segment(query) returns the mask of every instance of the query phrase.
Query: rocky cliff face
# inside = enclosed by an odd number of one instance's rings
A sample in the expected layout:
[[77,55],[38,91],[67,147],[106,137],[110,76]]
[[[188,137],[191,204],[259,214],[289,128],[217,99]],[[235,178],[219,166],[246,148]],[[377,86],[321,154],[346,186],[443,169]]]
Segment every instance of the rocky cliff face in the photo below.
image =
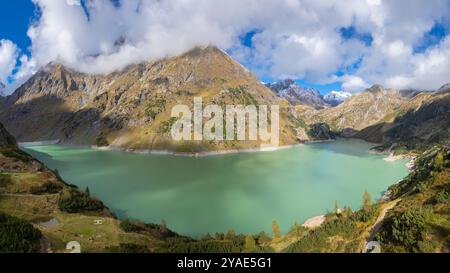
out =
[[[107,75],[90,75],[79,73],[59,64],[49,64],[6,99],[6,105],[0,112],[0,119],[8,130],[21,142],[48,140],[58,140],[62,143],[81,145],[110,145],[116,147],[135,149],[177,149],[177,144],[172,142],[169,129],[171,109],[174,105],[185,104],[192,108],[194,97],[202,97],[205,105],[213,103],[219,105],[236,104],[249,105],[253,104],[266,105],[281,104],[281,144],[292,144],[297,142],[295,130],[299,126],[298,121],[292,118],[289,110],[290,106],[261,84],[255,76],[220,50],[214,47],[194,49],[178,57],[132,65],[123,70]],[[251,148],[259,146],[260,142],[225,142],[221,143],[199,142],[190,144],[189,150],[205,150]]]
[[8,146],[12,145],[13,146],[17,145],[15,138],[7,131],[1,123],[0,124],[0,146]]
[[336,135],[335,133],[331,131],[330,127],[327,124],[323,123],[318,123],[320,124],[315,124],[311,126],[311,128],[309,132],[309,135],[318,140],[332,140],[336,139]]
[[373,142],[383,143],[385,147],[401,147],[409,149],[426,149],[435,144],[446,144],[450,139],[450,92],[445,93],[437,92],[426,92],[418,95],[404,103],[396,112],[386,117],[378,123],[363,129],[354,136]]
[[318,90],[310,88],[304,88],[300,86],[292,80],[288,79],[276,83],[266,84],[266,86],[272,90],[276,94],[280,97],[285,99],[293,105],[304,105],[312,107],[316,109],[322,109],[330,106],[324,99]]
[[408,99],[400,94],[398,91],[386,89],[378,85],[376,85],[352,97],[342,104],[336,107],[319,111],[312,118],[312,123],[326,122],[333,130],[341,132],[347,132],[358,131],[373,125],[379,122],[388,115],[394,112],[402,106]]

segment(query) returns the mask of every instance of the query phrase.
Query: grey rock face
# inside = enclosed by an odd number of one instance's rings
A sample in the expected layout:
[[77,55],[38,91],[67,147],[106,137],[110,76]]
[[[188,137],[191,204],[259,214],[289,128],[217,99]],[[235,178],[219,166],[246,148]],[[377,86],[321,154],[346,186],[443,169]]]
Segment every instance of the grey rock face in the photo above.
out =
[[324,123],[321,123],[317,124],[311,125],[311,130],[310,128],[309,135],[311,136],[315,139],[320,140],[331,140],[336,139],[336,137],[335,133],[333,133],[328,125]]
[[4,146],[17,145],[17,143],[15,139],[4,127],[0,122],[0,146]]
[[313,107],[317,109],[322,109],[330,106],[324,99],[318,90],[310,88],[304,88],[300,86],[291,79],[287,79],[280,82],[265,85],[269,88],[280,97],[285,99],[294,105],[307,105]]

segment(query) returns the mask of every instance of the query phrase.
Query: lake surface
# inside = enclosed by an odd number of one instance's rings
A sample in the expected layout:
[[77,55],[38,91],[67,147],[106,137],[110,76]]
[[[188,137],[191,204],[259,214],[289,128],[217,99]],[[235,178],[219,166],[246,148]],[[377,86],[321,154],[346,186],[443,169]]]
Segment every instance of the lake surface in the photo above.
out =
[[120,217],[140,220],[151,223],[160,223],[164,219],[169,227],[179,233],[194,236],[208,233],[225,232],[232,227],[237,233],[257,233],[263,230],[270,233],[272,220],[276,219],[285,233],[296,222],[301,223],[310,218],[333,210],[336,199],[342,208],[345,204],[357,210],[360,206],[364,191],[368,190],[375,199],[381,197],[383,191],[393,184],[407,175],[406,161],[387,162],[382,159],[386,156],[367,153],[371,144],[355,140],[340,140],[333,142],[310,144],[294,148],[268,152],[214,156],[202,158],[192,158],[163,155],[149,155],[53,145],[45,146],[30,146],[22,148],[53,169],[57,169],[65,180],[84,189],[88,186],[92,195],[97,196]]

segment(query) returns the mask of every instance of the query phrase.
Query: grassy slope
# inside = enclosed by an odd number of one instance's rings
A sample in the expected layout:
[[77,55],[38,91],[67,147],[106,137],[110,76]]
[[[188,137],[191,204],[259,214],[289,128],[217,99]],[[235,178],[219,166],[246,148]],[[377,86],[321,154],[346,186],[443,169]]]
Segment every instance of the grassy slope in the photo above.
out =
[[382,242],[382,246],[386,251],[393,252],[449,252],[450,246],[450,147],[434,147],[423,154],[417,159],[415,171],[401,182],[391,187],[390,190],[394,198],[399,198],[402,200],[393,210],[388,213],[386,220],[380,232],[376,238]]
[[[32,158],[18,151],[23,157],[11,157],[11,151],[18,149],[14,147],[2,147],[0,151],[0,212],[31,222],[39,230],[50,245],[51,251],[56,252],[66,252],[66,244],[71,241],[77,241],[81,243],[83,251],[92,252],[105,251],[118,247],[122,244],[132,244],[144,246],[149,249],[155,249],[160,243],[160,239],[147,234],[127,233],[120,228],[120,221],[111,216],[108,210],[74,213],[68,213],[60,210],[58,204],[60,197],[60,193],[34,195],[29,191],[33,187],[39,187],[49,182],[59,184],[64,190],[72,188],[58,178],[54,173]],[[46,227],[38,223],[49,221],[55,218],[59,224],[54,227]],[[102,220],[102,225],[96,225],[95,220]]]

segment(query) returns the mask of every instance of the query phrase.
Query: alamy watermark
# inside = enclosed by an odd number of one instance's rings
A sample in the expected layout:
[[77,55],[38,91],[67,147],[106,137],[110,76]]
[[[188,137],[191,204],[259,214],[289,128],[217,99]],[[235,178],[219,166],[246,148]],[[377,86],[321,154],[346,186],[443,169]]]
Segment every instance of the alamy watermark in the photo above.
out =
[[280,128],[279,105],[270,105],[270,117],[269,114],[269,106],[265,105],[250,105],[246,106],[242,105],[226,105],[224,108],[218,105],[209,105],[203,109],[203,101],[201,97],[195,97],[193,111],[186,105],[177,105],[172,109],[171,116],[177,120],[173,125],[171,129],[171,137],[176,141],[260,141],[263,146],[268,146],[275,147],[279,146],[279,132]]

